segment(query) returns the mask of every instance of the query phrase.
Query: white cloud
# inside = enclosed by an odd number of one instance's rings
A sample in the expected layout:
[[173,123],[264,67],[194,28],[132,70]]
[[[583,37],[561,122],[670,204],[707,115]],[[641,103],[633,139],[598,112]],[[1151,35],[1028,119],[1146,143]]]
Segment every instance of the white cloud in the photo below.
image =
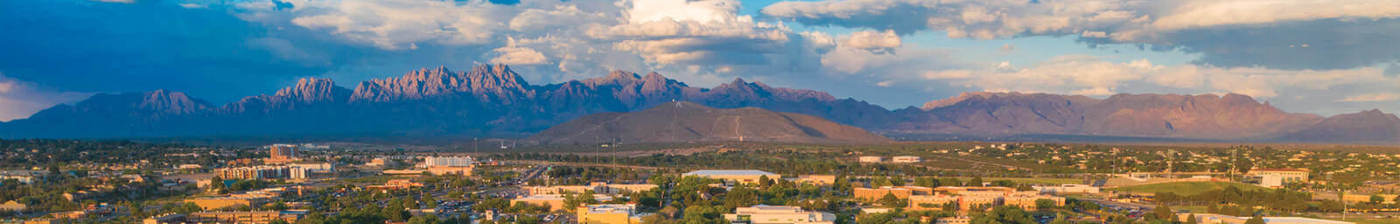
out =
[[1379,67],[1317,71],[1311,70],[1282,70],[1254,67],[1227,68],[1186,64],[1165,66],[1154,64],[1146,60],[1137,60],[1129,62],[1113,62],[1090,56],[1078,55],[1067,55],[1021,68],[1004,63],[979,69],[956,69],[928,71],[923,74],[923,78],[946,82],[952,85],[980,89],[986,91],[1012,91],[1091,95],[1101,96],[1125,92],[1120,88],[1131,85],[1141,88],[1162,89],[1176,89],[1180,92],[1231,92],[1263,98],[1277,97],[1282,89],[1325,90],[1339,86],[1379,83],[1397,83],[1400,79],[1385,77]]
[[1338,101],[1341,102],[1376,102],[1393,101],[1400,100],[1400,94],[1390,93],[1373,93],[1371,94],[1364,94],[1358,95],[1348,96]]
[[[925,31],[941,31],[951,38],[989,39],[1044,35],[1049,36],[1076,35],[1088,44],[1149,44],[1152,49],[1198,52],[1206,55],[1197,63],[1228,67],[1265,66],[1286,69],[1333,69],[1361,67],[1396,60],[1395,52],[1400,50],[1400,45],[1391,44],[1400,33],[1374,31],[1400,29],[1400,1],[1349,0],[1325,1],[1211,0],[1165,1],[1116,0],[1032,1],[1010,0],[964,1],[884,0],[827,0],[823,1],[784,1],[763,8],[762,14],[815,26],[838,26],[851,28],[892,29],[902,35]],[[1291,48],[1287,46],[1309,44],[1307,48]]]
[[736,19],[736,14],[741,3],[735,0],[637,0],[630,2],[632,6],[627,15],[630,23],[635,24],[668,20],[679,21],[693,21],[701,23],[729,23]]
[[520,47],[504,47],[493,50],[500,54],[491,60],[491,63],[503,63],[513,65],[531,65],[547,63],[547,58],[541,53],[533,49]]
[[842,39],[841,46],[862,49],[889,49],[901,47],[902,43],[900,37],[895,34],[893,30],[887,30],[884,32],[879,32],[866,30],[864,31],[855,32]]
[[327,29],[330,33],[355,41],[367,42],[384,49],[413,49],[420,43],[431,43],[449,45],[487,44],[504,25],[500,23],[502,11],[509,9],[484,2],[471,1],[460,5],[454,1],[388,0],[381,1],[337,1],[333,2],[305,1],[296,3],[298,12],[307,13],[290,20],[293,24],[313,29]]
[[91,95],[87,93],[64,92],[52,91],[33,87],[32,84],[9,78],[0,73],[0,122],[8,121],[16,119],[25,118],[41,110],[46,109],[58,104],[65,103],[69,103],[84,99]]

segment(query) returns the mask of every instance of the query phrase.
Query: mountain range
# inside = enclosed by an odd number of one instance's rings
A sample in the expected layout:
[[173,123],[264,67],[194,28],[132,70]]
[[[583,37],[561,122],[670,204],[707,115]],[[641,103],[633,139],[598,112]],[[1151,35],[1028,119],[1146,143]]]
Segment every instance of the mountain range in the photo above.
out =
[[692,87],[654,72],[644,75],[618,70],[606,76],[544,85],[532,85],[505,65],[478,65],[467,71],[452,71],[445,67],[418,69],[398,77],[361,81],[353,89],[342,87],[328,79],[306,78],[271,95],[250,96],[221,106],[178,92],[160,90],[138,93],[98,94],[77,103],[54,106],[26,118],[0,123],[0,138],[148,138],[217,137],[407,137],[525,137],[585,115],[607,112],[633,112],[678,100],[716,108],[755,107],[779,112],[803,114],[888,135],[951,135],[991,137],[1025,135],[1060,135],[1244,141],[1305,141],[1359,143],[1400,143],[1399,124],[1394,115],[1372,111],[1326,117],[1311,114],[1289,113],[1243,95],[1118,94],[1101,99],[1070,95],[1012,93],[965,93],[956,97],[932,101],[922,106],[892,110],[854,99],[840,99],[821,91],[784,88],[739,79],[711,88]]

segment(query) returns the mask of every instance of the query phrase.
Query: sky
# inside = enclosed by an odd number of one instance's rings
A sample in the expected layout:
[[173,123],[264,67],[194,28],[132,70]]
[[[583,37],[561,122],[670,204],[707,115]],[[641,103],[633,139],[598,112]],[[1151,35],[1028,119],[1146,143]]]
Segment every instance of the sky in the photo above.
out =
[[330,78],[348,89],[365,80],[398,76],[417,68],[445,66],[460,71],[481,64],[507,64],[535,85],[606,75],[610,71],[657,72],[697,87],[711,87],[738,78],[783,87],[822,90],[842,98],[855,98],[893,109],[977,91],[1073,94],[1101,98],[1121,93],[1245,94],[1288,111],[1332,115],[1376,108],[1389,112],[1400,111],[1400,32],[1400,1],[1350,0],[1196,0],[1166,1],[1128,0],[830,0],[803,1],[755,0],[80,0],[0,0],[0,69],[0,121],[22,118],[57,104],[73,103],[97,93],[141,92],[162,89],[185,92],[218,105],[246,96],[271,93],[306,77]]

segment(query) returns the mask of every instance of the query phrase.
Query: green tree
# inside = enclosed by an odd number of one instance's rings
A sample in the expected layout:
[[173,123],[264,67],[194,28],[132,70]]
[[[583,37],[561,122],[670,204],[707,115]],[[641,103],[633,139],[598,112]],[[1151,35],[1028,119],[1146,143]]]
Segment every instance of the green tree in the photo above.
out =
[[905,207],[904,203],[907,203],[907,200],[903,200],[891,193],[887,193],[886,195],[882,197],[879,201],[883,206],[897,208],[901,207]]
[[1266,224],[1266,223],[1262,217],[1257,215],[1255,216],[1254,216],[1245,222],[1244,224]]
[[1173,218],[1170,218],[1175,216],[1170,207],[1166,205],[1161,205],[1153,210],[1155,218],[1164,220],[1168,220],[1172,219]]
[[1055,202],[1054,200],[1046,199],[1036,199],[1035,202],[1036,208],[1042,210],[1046,210],[1055,208]]
[[965,182],[965,186],[969,186],[978,187],[983,186],[983,180],[981,176],[976,176],[966,183]]
[[1191,214],[1189,215],[1188,215],[1187,219],[1185,222],[1185,224],[1198,224],[1198,219],[1193,215],[1195,214]]
[[995,208],[988,212],[982,213],[971,219],[970,224],[1038,224],[1031,215],[1031,214],[1019,208],[1012,206],[1004,206]]

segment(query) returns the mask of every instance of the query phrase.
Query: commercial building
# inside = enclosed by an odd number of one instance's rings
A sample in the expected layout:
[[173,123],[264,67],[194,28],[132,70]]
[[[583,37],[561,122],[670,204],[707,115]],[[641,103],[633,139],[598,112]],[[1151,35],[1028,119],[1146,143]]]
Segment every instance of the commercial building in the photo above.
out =
[[269,146],[271,158],[273,159],[288,160],[298,157],[298,146],[290,144],[276,144]]
[[270,157],[264,160],[264,163],[269,164],[283,164],[300,160],[297,145],[287,144],[276,144],[267,146],[270,152]]
[[1254,184],[1265,187],[1281,187],[1285,184],[1299,182],[1309,182],[1309,169],[1254,169],[1249,171],[1245,178],[1245,182]]
[[891,162],[894,163],[916,163],[921,162],[923,161],[921,157],[915,156],[894,156],[896,157],[892,157]]
[[203,210],[212,210],[221,208],[246,206],[252,208],[257,208],[270,201],[271,198],[266,196],[238,195],[239,196],[218,197],[196,198],[184,200],[187,203],[193,203],[200,207]]
[[26,204],[20,203],[16,202],[18,201],[11,200],[6,202],[2,204],[0,204],[0,211],[22,211],[28,208]]
[[935,224],[969,224],[971,219],[967,216],[959,216],[955,217],[948,217],[940,218],[936,219]]
[[236,212],[196,212],[181,216],[162,216],[158,218],[148,218],[142,222],[148,224],[201,223],[238,223],[261,224],[269,223],[278,220],[289,222],[294,222],[304,217],[306,213],[305,211],[240,211]]
[[[1252,217],[1241,217],[1224,215],[1207,213],[1178,213],[1179,219],[1184,221],[1193,215],[1197,218],[1197,223],[1206,224],[1242,224],[1248,221]],[[1355,224],[1352,222],[1339,221],[1298,217],[1261,217],[1266,224]]]
[[283,179],[291,177],[291,169],[286,166],[253,166],[249,167],[243,167],[221,168],[215,170],[215,175],[223,179],[228,180],[240,179],[247,180],[274,179]]
[[623,205],[611,204],[600,204],[596,205],[588,205],[576,207],[577,217],[577,222],[583,224],[641,224],[641,219],[644,215],[637,213],[636,204],[627,204]]
[[793,206],[780,206],[759,205],[751,207],[744,207],[736,208],[735,213],[724,215],[725,219],[733,223],[756,224],[830,224],[834,223],[836,216],[830,213],[805,211],[799,207]]
[[1076,184],[1062,184],[1064,185],[1050,186],[1034,186],[1032,187],[1041,193],[1050,194],[1096,194],[1100,192],[1100,187],[1093,187],[1092,185]]
[[856,199],[867,201],[876,201],[881,199],[885,196],[891,194],[900,199],[906,199],[913,195],[931,195],[935,193],[933,188],[914,186],[884,186],[876,188],[853,188],[853,194]]
[[858,157],[859,162],[864,163],[878,163],[883,162],[883,157],[879,156],[862,156]]
[[[522,196],[511,200],[510,204],[514,205],[521,202],[536,206],[547,206],[552,212],[557,211],[564,211],[568,209],[564,204],[564,195],[556,194],[545,194],[539,195]],[[613,199],[611,196],[595,194],[593,198],[597,201],[609,201]]]
[[609,184],[605,182],[593,182],[588,185],[574,185],[552,186],[531,186],[523,187],[523,190],[533,195],[542,194],[552,194],[581,193],[591,190],[596,194],[623,194],[647,191],[657,188],[659,186],[652,184]]
[[770,180],[776,181],[782,177],[780,175],[758,170],[699,170],[683,174],[683,176],[690,176],[699,177],[729,181],[746,184],[757,184],[761,177],[766,177]]
[[422,167],[426,168],[429,167],[441,166],[444,167],[462,167],[475,166],[476,162],[474,158],[469,156],[455,157],[433,157],[425,157]]
[[829,186],[835,183],[836,177],[835,175],[801,175],[795,178],[785,178],[785,180],[800,184],[804,183],[809,184],[821,186]]
[[462,167],[450,166],[432,166],[427,168],[428,172],[434,175],[450,175],[471,176],[475,166],[466,166]]
[[1062,206],[1066,198],[1047,195],[1042,195],[1035,191],[1017,191],[1013,188],[1001,187],[944,187],[932,188],[913,186],[900,186],[876,188],[854,188],[853,193],[855,198],[869,202],[875,202],[888,195],[893,195],[897,198],[908,201],[907,210],[943,210],[946,204],[953,203],[959,211],[968,211],[977,210],[999,206],[1014,206],[1026,209],[1036,209],[1037,201],[1048,200],[1057,206]]

